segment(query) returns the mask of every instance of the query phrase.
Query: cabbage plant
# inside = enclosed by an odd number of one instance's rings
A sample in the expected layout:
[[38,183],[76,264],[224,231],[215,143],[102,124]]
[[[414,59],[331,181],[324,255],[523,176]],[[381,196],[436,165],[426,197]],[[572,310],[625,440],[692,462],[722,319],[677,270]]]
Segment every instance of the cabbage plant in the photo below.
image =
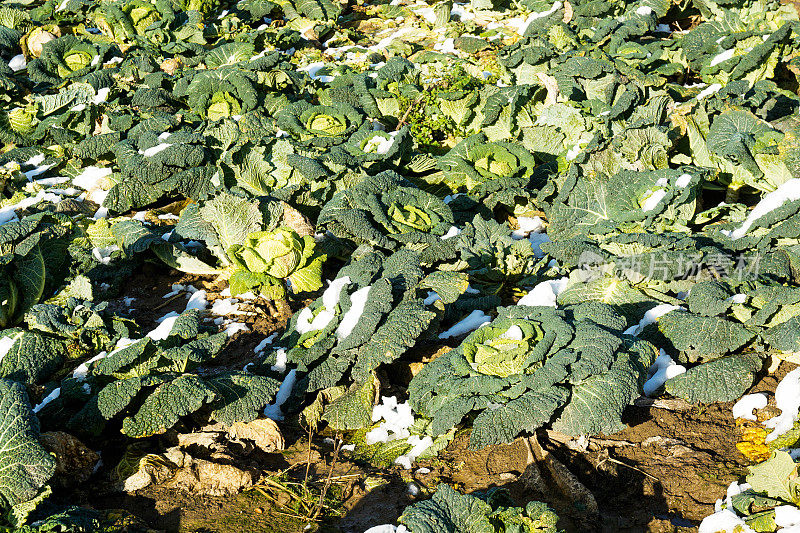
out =
[[243,244],[235,244],[229,248],[227,254],[234,266],[234,271],[230,279],[231,293],[235,295],[257,288],[259,292],[273,299],[282,299],[285,295],[282,280],[286,279],[294,292],[314,291],[322,287],[321,271],[326,255],[316,250],[314,238],[309,236],[300,236],[291,228],[279,228],[272,231],[263,231],[250,233]]

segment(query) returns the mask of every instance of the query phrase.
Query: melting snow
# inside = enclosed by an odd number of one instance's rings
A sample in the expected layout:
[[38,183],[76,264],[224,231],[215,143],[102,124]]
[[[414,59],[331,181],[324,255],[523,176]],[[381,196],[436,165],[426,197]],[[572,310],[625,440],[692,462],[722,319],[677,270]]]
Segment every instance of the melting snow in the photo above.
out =
[[735,240],[744,236],[756,220],[782,206],[784,203],[800,199],[800,178],[793,178],[780,185],[776,190],[766,194],[752,210],[743,224],[731,233],[730,237]]
[[716,65],[732,58],[735,52],[735,49],[730,49],[724,51],[713,58],[709,66],[712,67]]
[[145,157],[151,157],[172,146],[174,144],[168,143],[161,143],[157,145],[142,151],[140,149],[139,153]]
[[296,379],[296,369],[291,369],[280,386],[273,403],[265,407],[264,412],[265,416],[275,421],[282,421],[284,418],[281,408],[284,403],[288,400],[294,386]]
[[10,350],[16,341],[22,336],[23,332],[20,332],[13,336],[0,338],[0,363],[4,357]]
[[740,418],[755,421],[758,419],[757,418],[752,411],[765,408],[768,402],[766,395],[762,393],[744,395],[732,408],[732,413],[735,420]]
[[644,394],[649,397],[655,396],[667,380],[686,372],[686,367],[676,364],[674,360],[662,349],[660,349],[660,354],[648,371],[649,378],[643,386]]
[[322,295],[323,305],[320,311],[314,317],[312,310],[308,307],[301,309],[296,326],[296,330],[302,335],[308,332],[324,329],[333,319],[335,315],[335,311],[341,292],[350,282],[349,276],[345,276],[332,281]]
[[550,280],[541,282],[534,287],[530,292],[520,299],[517,305],[534,306],[545,306],[556,307],[557,296],[566,288],[568,281],[566,276],[556,280]]
[[59,397],[61,392],[61,387],[57,387],[37,405],[33,408],[33,412],[37,413],[48,404],[50,403]]
[[350,296],[351,302],[351,307],[344,315],[336,331],[337,336],[340,340],[346,338],[350,335],[360,319],[362,315],[366,305],[371,286],[367,286],[356,291]]
[[13,71],[18,71],[26,68],[27,64],[24,54],[20,54],[13,57],[8,63],[9,68]]
[[774,430],[765,438],[766,442],[770,442],[790,430],[798,419],[798,410],[800,410],[800,368],[796,368],[787,374],[778,385],[775,392],[775,399],[777,407],[781,410],[781,414],[764,422],[764,425]]
[[629,328],[624,331],[625,334],[637,336],[642,332],[645,327],[656,322],[660,317],[672,311],[683,309],[679,306],[667,304],[661,304],[648,310],[638,324]]
[[477,329],[481,326],[491,321],[491,317],[487,315],[481,310],[474,310],[466,317],[445,331],[439,334],[439,339],[446,339],[451,337],[455,337],[463,335]]

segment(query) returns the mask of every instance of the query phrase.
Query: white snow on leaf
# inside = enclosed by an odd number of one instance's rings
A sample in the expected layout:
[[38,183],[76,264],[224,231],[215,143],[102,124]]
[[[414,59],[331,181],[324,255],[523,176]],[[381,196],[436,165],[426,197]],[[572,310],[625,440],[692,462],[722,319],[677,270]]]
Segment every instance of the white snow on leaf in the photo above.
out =
[[59,397],[61,392],[61,387],[58,387],[49,394],[37,405],[33,409],[33,413],[37,413],[43,408],[50,403]]
[[641,16],[649,16],[653,12],[652,8],[651,8],[647,6],[641,6],[636,9],[636,13]]
[[275,364],[271,366],[271,371],[283,373],[286,371],[287,359],[287,350],[284,348],[278,348],[276,351],[276,360]]
[[676,186],[680,188],[684,188],[690,184],[692,177],[690,174],[681,174],[683,175],[679,176],[675,183]]
[[366,142],[362,150],[367,153],[373,153],[383,155],[387,154],[393,145],[398,132],[392,132],[388,134],[390,138],[386,138],[380,135],[375,135]]
[[702,100],[707,97],[717,92],[722,88],[722,84],[715,83],[702,90],[697,96],[697,100]]
[[112,258],[111,256],[113,252],[120,250],[119,246],[115,245],[104,247],[94,247],[92,250],[92,256],[94,259],[102,264],[106,265],[110,264]]
[[738,517],[735,513],[728,509],[723,509],[703,519],[698,529],[698,533],[754,533],[754,531],[746,524],[742,518]]
[[720,63],[732,58],[735,52],[735,49],[730,49],[722,52],[714,57],[709,65],[711,67],[713,67]]
[[752,210],[742,225],[731,233],[730,237],[735,240],[744,236],[758,219],[780,207],[787,202],[794,201],[800,199],[800,178],[793,178],[780,185],[776,190],[766,194]]
[[380,425],[368,432],[365,436],[365,441],[367,445],[371,445],[381,442],[388,442],[399,439],[407,439],[410,435],[409,429],[414,423],[414,417],[410,406],[408,402],[398,403],[397,398],[393,396],[391,397],[382,397],[381,403],[373,407],[371,418],[374,423],[383,420]]
[[544,228],[544,221],[538,216],[533,217],[517,217],[517,223],[520,229],[512,230],[512,239],[519,240],[526,238],[529,234],[542,232]]
[[151,157],[174,145],[170,143],[161,143],[157,145],[142,151],[140,149],[139,153],[145,157]]
[[24,54],[20,54],[15,56],[10,60],[9,59],[8,65],[11,70],[15,72],[26,68],[27,64]]
[[17,219],[16,211],[29,208],[43,201],[54,203],[59,203],[61,199],[60,196],[43,191],[41,191],[34,196],[23,199],[17,203],[3,207],[0,207],[0,225],[4,224]]
[[444,240],[452,238],[457,236],[461,233],[460,229],[454,226],[451,226],[447,233],[441,236],[441,240]]
[[351,307],[343,316],[341,321],[337,328],[336,333],[337,337],[341,340],[346,338],[350,335],[360,319],[364,311],[367,301],[371,286],[367,286],[356,291],[350,296],[351,302]]
[[315,317],[308,306],[299,312],[296,329],[301,335],[312,331],[317,331],[323,329],[332,321],[335,316],[335,308],[337,307],[341,291],[350,284],[350,280],[349,276],[345,276],[331,281],[322,296],[323,304]]
[[198,290],[191,295],[188,301],[186,306],[186,310],[194,309],[203,310],[207,309],[208,306],[207,293],[205,290]]
[[557,297],[566,287],[569,280],[566,276],[559,279],[544,281],[536,285],[531,291],[518,301],[517,305],[532,306],[545,306],[556,307]]
[[110,88],[105,87],[97,90],[97,94],[93,99],[93,103],[97,105],[106,102],[108,98],[110,92]]
[[517,325],[511,325],[507,331],[503,333],[500,337],[512,340],[516,340],[520,341],[523,340],[524,336],[522,329]]
[[648,310],[638,324],[629,328],[624,331],[624,334],[638,336],[643,331],[645,327],[656,322],[660,317],[674,310],[681,310],[681,307],[669,304],[661,304]]
[[273,403],[265,407],[264,412],[265,416],[275,421],[282,421],[284,418],[281,408],[283,404],[287,401],[290,396],[296,380],[296,370],[292,369],[287,374],[280,386]]
[[515,28],[516,32],[521,36],[525,34],[532,21],[552,15],[563,6],[562,2],[557,0],[548,11],[538,12],[531,13],[522,23],[520,19],[512,19],[508,21],[509,25]]
[[800,508],[793,505],[781,505],[774,508],[775,516],[775,524],[779,527],[787,528],[791,527],[800,526]]
[[666,195],[667,190],[663,189],[659,189],[655,191],[650,191],[650,194],[642,205],[642,209],[645,213],[651,211],[657,207],[659,203],[663,200]]
[[660,354],[648,371],[649,378],[645,383],[643,387],[644,394],[649,397],[656,395],[668,380],[686,372],[686,367],[679,365],[661,348]]
[[87,191],[94,191],[100,188],[100,184],[102,179],[112,174],[113,170],[109,168],[92,166],[88,166],[79,174],[72,179],[72,184]]
[[23,332],[20,332],[13,336],[5,337],[0,338],[0,361],[1,363],[4,357],[10,350],[14,344],[23,334]]
[[363,533],[410,533],[408,529],[404,525],[396,526],[389,524],[384,524],[371,527]]
[[165,340],[169,335],[179,315],[172,311],[160,319],[160,325],[146,335],[146,336],[154,340]]
[[445,331],[439,334],[440,340],[463,335],[477,329],[482,325],[490,322],[492,319],[481,310],[473,310],[469,315]]

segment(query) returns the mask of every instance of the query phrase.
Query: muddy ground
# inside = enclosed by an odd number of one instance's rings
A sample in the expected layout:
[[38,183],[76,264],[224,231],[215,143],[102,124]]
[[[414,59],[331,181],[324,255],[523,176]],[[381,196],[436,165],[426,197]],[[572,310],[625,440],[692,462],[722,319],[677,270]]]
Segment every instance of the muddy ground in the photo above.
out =
[[[617,434],[588,439],[575,439],[542,430],[531,440],[520,438],[509,444],[470,451],[468,430],[462,431],[435,461],[418,461],[410,472],[398,467],[381,471],[349,460],[345,451],[336,452],[331,434],[308,435],[294,420],[280,425],[287,445],[283,452],[250,456],[247,467],[256,470],[261,482],[233,496],[202,496],[156,485],[129,493],[85,494],[85,504],[100,508],[121,508],[130,511],[157,530],[169,532],[226,533],[247,531],[286,532],[310,531],[360,533],[377,524],[394,523],[406,505],[433,492],[439,483],[448,483],[469,493],[495,486],[506,487],[520,504],[534,499],[547,502],[559,512],[564,531],[653,532],[694,532],[702,518],[713,512],[714,502],[725,494],[726,487],[746,472],[747,461],[735,447],[739,434],[731,414],[731,403],[697,407],[668,398],[655,401],[642,399],[624,413],[627,429]],[[147,269],[132,281],[128,296],[135,297],[133,315],[145,331],[155,325],[155,319],[172,310],[182,311],[186,298],[164,299],[172,283],[190,283],[209,290],[209,300],[219,288],[205,279],[177,274],[159,275]],[[253,358],[253,349],[263,337],[283,327],[294,309],[264,307],[254,304],[254,315],[239,317],[252,331],[237,334],[224,356],[224,364],[239,369]],[[778,382],[793,366],[784,362],[774,375],[762,378],[752,390],[773,392]],[[555,465],[562,464],[591,494],[575,492]],[[304,483],[309,490],[298,497],[269,485],[273,479],[299,494]],[[321,488],[326,487],[323,509],[314,516],[298,503],[317,509]],[[402,392],[402,387],[388,385],[384,395]]]

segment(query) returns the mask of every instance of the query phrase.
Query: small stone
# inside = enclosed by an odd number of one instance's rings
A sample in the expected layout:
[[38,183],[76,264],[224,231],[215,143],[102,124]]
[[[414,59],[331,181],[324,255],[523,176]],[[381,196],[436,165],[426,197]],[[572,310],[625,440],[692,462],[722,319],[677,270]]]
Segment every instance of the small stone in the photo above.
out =
[[254,509],[254,512],[257,514],[261,514],[265,511],[260,507],[258,507]]

